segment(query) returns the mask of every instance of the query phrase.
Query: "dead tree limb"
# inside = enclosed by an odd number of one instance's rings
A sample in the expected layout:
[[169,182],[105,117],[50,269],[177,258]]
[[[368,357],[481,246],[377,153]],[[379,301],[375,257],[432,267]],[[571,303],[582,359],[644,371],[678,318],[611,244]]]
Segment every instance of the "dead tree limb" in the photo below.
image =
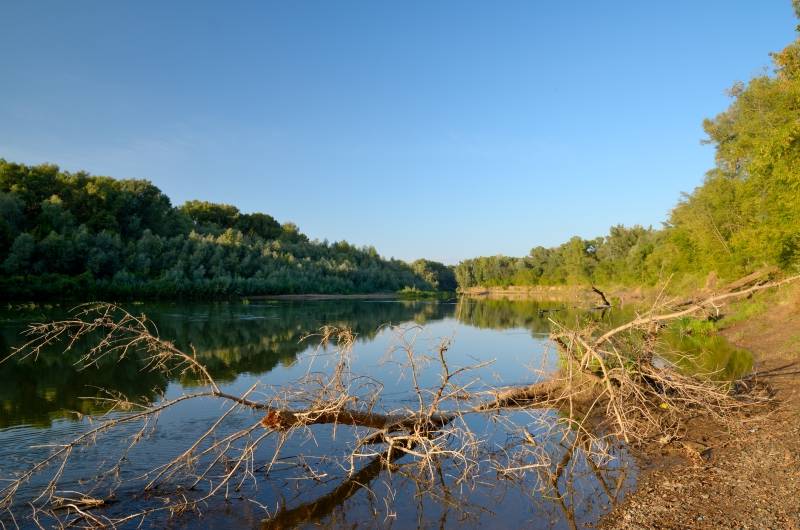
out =
[[428,415],[422,414],[390,415],[373,412],[364,412],[346,409],[324,410],[316,410],[312,409],[300,411],[283,410],[271,407],[258,407],[268,409],[267,413],[261,422],[264,427],[276,430],[286,430],[297,427],[318,424],[335,424],[365,427],[381,430],[386,432],[407,431],[423,428],[427,430],[436,429],[452,421],[454,415],[436,414]]
[[593,342],[593,347],[598,348],[614,336],[631,329],[643,327],[653,323],[660,323],[677,319],[688,316],[710,307],[717,307],[718,303],[727,300],[737,298],[767,289],[774,288],[789,284],[800,279],[800,274],[785,279],[756,285],[748,288],[711,296],[692,304],[687,308],[669,313],[645,316],[635,319],[604,333]]
[[[332,491],[310,502],[302,504],[290,509],[283,508],[272,516],[263,520],[261,526],[262,530],[277,530],[287,528],[294,528],[302,523],[317,521],[330,514],[338,507],[360,490],[368,487],[381,473],[385,469],[407,453],[395,447],[391,447],[381,454],[375,457],[356,473],[346,479]],[[413,445],[408,447],[413,450]]]
[[609,301],[605,295],[603,291],[602,291],[594,285],[591,286],[592,291],[599,295],[602,301],[602,305],[599,307],[611,307],[612,304]]

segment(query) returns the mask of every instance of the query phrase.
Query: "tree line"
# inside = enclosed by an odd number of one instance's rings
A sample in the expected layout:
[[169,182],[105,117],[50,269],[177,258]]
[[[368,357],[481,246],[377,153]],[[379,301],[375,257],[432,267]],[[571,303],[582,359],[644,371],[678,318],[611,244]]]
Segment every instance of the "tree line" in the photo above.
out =
[[524,257],[491,256],[465,260],[454,268],[424,259],[411,263],[381,257],[373,247],[357,247],[345,242],[310,241],[293,223],[280,223],[265,213],[243,213],[233,206],[192,200],[176,209],[159,189],[146,180],[122,180],[61,171],[54,165],[27,166],[0,160],[0,293],[9,298],[49,297],[54,295],[163,297],[306,293],[351,293],[444,290],[482,286],[584,284],[653,285],[672,278],[674,282],[699,283],[712,271],[722,278],[731,278],[769,264],[788,271],[800,268],[800,39],[773,55],[775,70],[730,88],[730,108],[704,123],[708,143],[715,145],[716,163],[698,188],[683,196],[660,228],[613,226],[607,235],[587,240],[577,236],[554,248],[535,247]]
[[237,295],[314,293],[371,293],[413,289],[422,291],[455,288],[453,269],[424,259],[411,263],[381,257],[374,247],[358,247],[346,242],[311,241],[292,223],[280,223],[265,213],[244,213],[234,206],[193,200],[174,208],[167,196],[148,180],[121,179],[66,172],[51,164],[31,166],[0,160],[0,291],[5,298],[27,299],[60,296],[168,297],[179,296],[214,297]]
[[[614,226],[606,236],[586,240],[577,236],[555,248],[536,247],[525,257],[492,256],[465,260],[456,267],[459,287],[486,286],[577,284],[654,285],[672,278],[673,284],[688,285],[701,283],[711,271],[721,278],[732,278],[764,266],[776,266],[787,271],[800,270],[800,39],[779,52],[772,54],[775,72],[755,77],[747,83],[736,83],[729,91],[732,101],[728,109],[703,123],[709,142],[716,148],[716,162],[699,187],[683,196],[660,229]],[[800,14],[800,2],[794,1],[795,10]]]

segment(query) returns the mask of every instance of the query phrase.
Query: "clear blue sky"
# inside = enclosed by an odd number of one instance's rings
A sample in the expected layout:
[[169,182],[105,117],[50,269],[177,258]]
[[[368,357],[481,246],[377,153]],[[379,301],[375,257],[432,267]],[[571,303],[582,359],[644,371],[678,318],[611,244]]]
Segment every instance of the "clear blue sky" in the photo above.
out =
[[581,2],[510,1],[392,2],[299,1],[263,2],[7,0],[0,7],[0,158],[28,163],[53,162],[68,170],[85,169],[95,174],[151,179],[178,204],[193,198],[234,204],[244,211],[266,211],[281,221],[294,221],[309,237],[375,245],[381,254],[406,259],[426,257],[451,263],[477,255],[523,255],[536,245],[555,246],[574,234],[590,237],[603,234],[612,223],[659,225],[680,195],[698,185],[713,162],[713,148],[701,145],[703,120],[728,106],[725,88],[770,66],[768,52],[781,49],[795,37],[790,0],[712,0]]

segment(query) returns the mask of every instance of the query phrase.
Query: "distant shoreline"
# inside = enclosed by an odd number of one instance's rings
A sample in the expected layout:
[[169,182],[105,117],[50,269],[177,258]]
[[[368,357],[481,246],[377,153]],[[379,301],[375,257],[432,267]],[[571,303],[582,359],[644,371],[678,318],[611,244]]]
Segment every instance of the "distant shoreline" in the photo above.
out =
[[402,299],[397,293],[363,293],[361,294],[294,294],[272,295],[262,295],[244,296],[243,299],[254,300],[326,300],[349,299],[365,300],[374,299],[386,300],[389,299]]

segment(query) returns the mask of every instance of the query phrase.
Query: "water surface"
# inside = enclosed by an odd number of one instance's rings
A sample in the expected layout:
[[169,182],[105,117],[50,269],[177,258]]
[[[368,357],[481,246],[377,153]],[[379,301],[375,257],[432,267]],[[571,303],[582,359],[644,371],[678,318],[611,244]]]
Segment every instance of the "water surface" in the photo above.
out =
[[[311,370],[325,372],[332,365],[318,356],[314,338],[300,340],[326,324],[351,328],[358,337],[352,353],[352,373],[365,375],[382,385],[381,406],[388,410],[415,407],[415,398],[399,345],[410,342],[419,354],[431,354],[443,338],[453,341],[446,358],[452,369],[492,361],[469,375],[471,393],[505,385],[526,384],[545,378],[559,366],[547,337],[552,319],[610,318],[614,316],[527,301],[456,299],[445,301],[349,300],[150,304],[128,306],[132,312],[144,313],[157,324],[160,335],[187,351],[193,350],[226,392],[239,394],[256,384],[275,389],[288,388]],[[537,528],[571,528],[593,523],[632,487],[636,472],[623,449],[615,449],[616,460],[597,462],[585,456],[585,447],[573,448],[569,432],[544,430],[546,416],[558,416],[556,411],[509,411],[496,417],[474,415],[465,420],[484,448],[500,460],[517,458],[529,435],[552,456],[551,483],[542,483],[543,474],[533,471],[512,476],[499,475],[496,466],[481,463],[469,484],[458,481],[459,465],[443,462],[439,485],[421,484],[411,457],[403,457],[392,474],[381,468],[368,469],[369,459],[358,462],[364,484],[345,498],[328,498],[347,477],[346,471],[327,459],[332,454],[343,455],[352,449],[353,436],[343,427],[313,426],[313,436],[293,438],[283,450],[286,455],[304,454],[326,476],[318,481],[297,481],[295,469],[274,469],[252,486],[222,502],[208,502],[201,517],[190,513],[169,523],[185,527],[264,526],[265,509],[283,508],[282,526],[431,527],[519,526]],[[37,359],[0,364],[0,477],[12,476],[49,452],[48,446],[86,431],[109,408],[108,402],[96,399],[116,393],[147,402],[169,399],[197,389],[197,381],[186,375],[169,376],[145,370],[142,358],[106,359],[97,366],[79,371],[74,364],[86,347],[81,343],[68,353],[46,352]],[[122,475],[133,478],[183,450],[225,411],[219,402],[199,400],[173,408],[160,417],[157,428],[129,454]],[[98,440],[96,445],[80,448],[64,478],[79,485],[124,449],[136,429],[126,428]],[[6,352],[24,340],[20,333],[28,323],[64,317],[67,308],[9,308],[0,321],[0,351]],[[114,486],[114,502],[107,512],[123,513],[146,503],[134,485]],[[419,387],[434,388],[440,380],[440,369],[433,362],[419,371]],[[232,432],[253,422],[252,413],[231,416],[220,432]],[[267,459],[274,448],[268,440],[257,457]],[[302,506],[316,506],[312,517],[303,516]],[[320,498],[331,502],[320,510]]]

